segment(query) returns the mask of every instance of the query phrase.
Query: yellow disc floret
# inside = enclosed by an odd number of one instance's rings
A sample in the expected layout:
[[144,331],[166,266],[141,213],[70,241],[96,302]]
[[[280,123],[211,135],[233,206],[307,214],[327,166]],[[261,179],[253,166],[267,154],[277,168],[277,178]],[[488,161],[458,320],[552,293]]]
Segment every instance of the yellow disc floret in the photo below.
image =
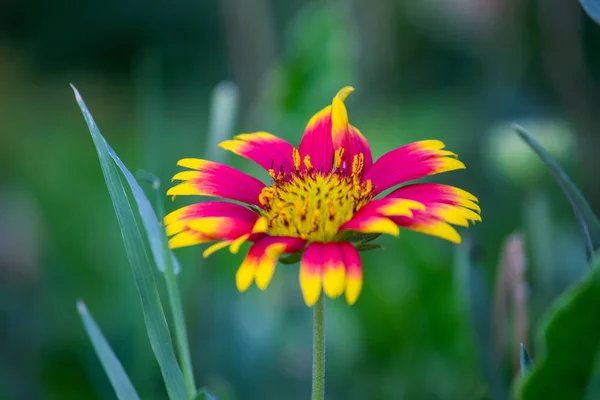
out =
[[314,171],[308,155],[302,161],[296,148],[293,154],[295,171],[288,173],[269,171],[273,181],[272,186],[263,189],[259,198],[268,226],[267,230],[270,235],[298,237],[310,241],[328,242],[334,240],[341,225],[351,219],[355,212],[371,200],[373,187],[370,181],[360,182],[364,159],[362,153],[354,157],[351,174],[345,173],[340,164],[343,152],[341,147],[336,153],[336,168],[328,173]]

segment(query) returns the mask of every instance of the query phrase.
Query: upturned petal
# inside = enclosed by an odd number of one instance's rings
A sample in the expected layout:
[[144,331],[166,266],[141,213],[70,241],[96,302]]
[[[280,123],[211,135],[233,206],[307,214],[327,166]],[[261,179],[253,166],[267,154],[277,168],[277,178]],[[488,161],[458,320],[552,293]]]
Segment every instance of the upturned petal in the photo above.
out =
[[[326,173],[331,171],[333,166],[334,154],[333,139],[332,135],[334,130],[344,129],[344,123],[347,131],[347,114],[343,102],[348,95],[354,90],[350,87],[345,87],[340,90],[334,98],[331,105],[326,107],[317,113],[309,120],[299,146],[299,154],[302,162],[307,155],[310,159],[310,163],[315,170]],[[336,119],[332,122],[332,108],[336,110],[334,116]]]

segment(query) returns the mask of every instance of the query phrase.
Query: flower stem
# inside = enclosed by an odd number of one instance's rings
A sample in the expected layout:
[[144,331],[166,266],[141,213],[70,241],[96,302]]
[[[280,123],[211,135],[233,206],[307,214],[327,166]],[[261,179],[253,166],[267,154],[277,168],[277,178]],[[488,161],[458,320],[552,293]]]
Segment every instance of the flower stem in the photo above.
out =
[[324,295],[322,294],[313,308],[313,360],[312,383],[312,391],[311,400],[324,400],[325,384],[325,306]]

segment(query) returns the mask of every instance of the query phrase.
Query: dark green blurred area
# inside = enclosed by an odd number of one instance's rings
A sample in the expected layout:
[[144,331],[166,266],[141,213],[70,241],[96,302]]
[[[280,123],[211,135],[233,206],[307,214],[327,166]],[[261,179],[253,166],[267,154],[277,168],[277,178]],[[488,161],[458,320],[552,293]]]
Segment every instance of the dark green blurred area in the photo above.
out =
[[[340,87],[352,84],[357,90],[347,101],[351,121],[369,138],[375,157],[411,141],[439,138],[467,164],[467,170],[434,177],[437,181],[461,187],[480,197],[483,222],[462,233],[472,248],[405,231],[397,238],[379,238],[384,250],[364,253],[365,285],[357,305],[349,308],[341,299],[327,302],[327,399],[506,399],[518,370],[519,342],[525,342],[535,360],[537,323],[552,300],[586,271],[583,244],[567,202],[533,153],[509,130],[512,122],[522,123],[570,173],[597,212],[600,208],[599,110],[600,30],[575,3],[557,0],[433,0],[414,2],[391,0],[325,2],[244,0],[158,2],[153,0],[63,2],[5,0],[0,6],[0,399],[114,399],[114,394],[86,336],[75,309],[75,299],[84,298],[143,399],[166,399],[162,378],[146,337],[139,301],[93,145],[68,84],[77,85],[105,137],[131,170],[144,169],[154,172],[167,184],[180,157],[209,157],[260,174],[253,164],[208,145],[210,101],[215,86],[229,80],[239,87],[240,105],[234,133],[267,130],[298,144],[308,118],[327,104]],[[204,261],[200,248],[178,250],[196,380],[224,399],[304,399],[310,396],[312,313],[302,302],[295,266],[280,266],[268,291],[236,292],[234,276],[242,257],[223,251]],[[526,298],[505,308],[493,306],[502,301],[503,242],[514,231],[523,231],[526,249]],[[195,200],[178,198],[169,210]],[[525,309],[526,324],[515,322]]]

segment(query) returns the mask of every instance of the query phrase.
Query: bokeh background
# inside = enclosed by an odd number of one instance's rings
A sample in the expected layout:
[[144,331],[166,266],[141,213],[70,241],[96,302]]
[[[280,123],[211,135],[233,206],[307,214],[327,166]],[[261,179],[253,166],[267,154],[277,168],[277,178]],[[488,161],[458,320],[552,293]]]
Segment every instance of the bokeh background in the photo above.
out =
[[[365,287],[357,305],[348,308],[342,299],[327,302],[327,399],[505,399],[518,372],[518,343],[524,341],[535,358],[537,324],[555,297],[586,272],[584,248],[570,208],[543,166],[510,129],[515,121],[526,127],[566,168],[596,210],[600,210],[599,170],[600,30],[574,1],[550,0],[290,1],[260,0],[88,0],[84,1],[4,0],[0,3],[0,399],[114,399],[114,394],[78,318],[74,301],[84,298],[144,400],[167,398],[144,328],[141,309],[115,217],[89,133],[68,84],[76,84],[107,140],[132,171],[144,169],[159,175],[166,187],[180,157],[210,157],[261,175],[253,164],[216,148],[214,143],[235,133],[268,130],[297,144],[309,117],[328,103],[342,85],[357,88],[347,101],[351,121],[370,139],[375,157],[408,142],[438,137],[467,163],[468,169],[435,178],[466,189],[480,197],[484,222],[469,230],[461,247],[403,230],[400,239],[380,237],[384,250],[364,253]],[[310,393],[312,312],[303,305],[297,281],[297,266],[280,266],[268,291],[251,288],[245,295],[235,291],[234,274],[242,258],[223,251],[204,261],[199,247],[176,251],[183,266],[181,278],[197,382],[223,399],[307,399]],[[168,210],[192,200],[179,197]]]

